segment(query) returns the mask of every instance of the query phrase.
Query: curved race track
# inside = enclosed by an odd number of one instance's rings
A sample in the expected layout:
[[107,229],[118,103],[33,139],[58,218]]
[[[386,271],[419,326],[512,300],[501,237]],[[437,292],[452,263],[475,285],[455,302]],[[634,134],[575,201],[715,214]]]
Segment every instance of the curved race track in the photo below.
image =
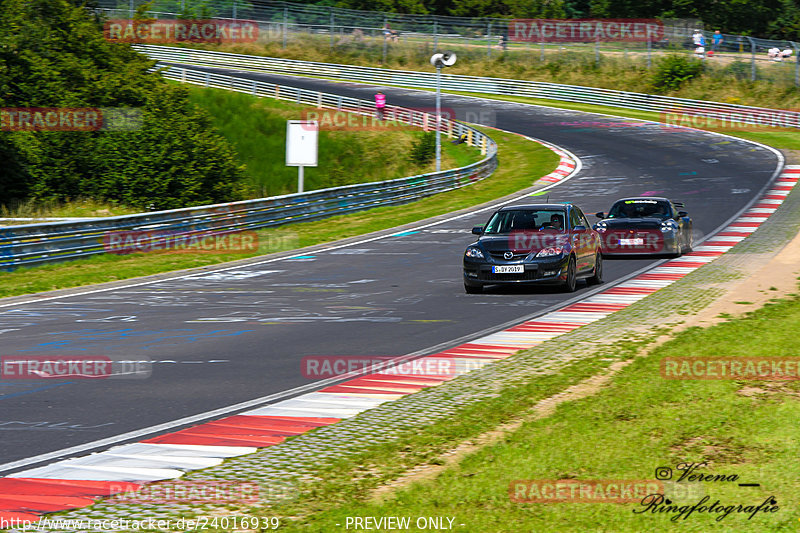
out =
[[[0,307],[0,356],[105,355],[156,360],[151,378],[140,380],[0,381],[0,475],[37,464],[26,458],[92,442],[309,384],[300,371],[300,358],[311,355],[398,355],[429,351],[434,346],[529,317],[571,297],[550,289],[506,290],[466,296],[461,283],[461,256],[472,226],[486,222],[489,210],[414,231],[317,252],[311,256],[266,262],[245,267],[100,292],[83,291],[68,297]],[[771,178],[779,160],[770,149],[709,133],[665,131],[660,126],[574,112],[446,95],[443,106],[454,108],[460,119],[467,111],[500,128],[547,140],[580,156],[584,169],[576,176],[553,189],[550,200],[574,201],[588,213],[607,209],[618,196],[645,194],[663,195],[686,203],[699,237],[709,234],[743,208]],[[369,99],[375,88],[307,79],[241,73],[248,77]],[[431,108],[432,93],[384,88],[390,104]],[[651,260],[608,260],[605,275],[609,282],[648,265]],[[588,290],[579,284],[578,296]]]

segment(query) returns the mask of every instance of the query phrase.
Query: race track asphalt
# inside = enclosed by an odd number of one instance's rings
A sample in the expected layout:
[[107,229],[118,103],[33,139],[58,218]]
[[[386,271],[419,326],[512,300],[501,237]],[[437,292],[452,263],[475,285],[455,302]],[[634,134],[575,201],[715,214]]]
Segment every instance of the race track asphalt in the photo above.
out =
[[[104,356],[155,361],[147,379],[0,380],[0,475],[23,468],[2,466],[20,460],[144,428],[313,383],[300,371],[303,356],[387,356],[429,352],[432,347],[534,315],[588,290],[582,283],[572,296],[547,288],[491,291],[481,295],[465,295],[461,277],[461,258],[465,245],[472,241],[471,226],[486,223],[490,210],[420,229],[291,259],[102,292],[85,292],[64,298],[0,307],[0,356]],[[770,179],[779,161],[774,152],[749,143],[704,132],[667,130],[656,124],[548,108],[446,95],[443,106],[454,109],[458,118],[478,118],[488,125],[546,140],[580,156],[584,167],[578,175],[553,189],[550,201],[575,201],[587,214],[608,209],[616,198],[631,195],[661,195],[684,202],[694,221],[697,239],[709,234],[742,209]],[[375,87],[241,72],[240,76],[371,100]],[[431,109],[432,93],[383,87],[390,104]],[[609,283],[652,263],[650,259],[607,260],[604,275]]]

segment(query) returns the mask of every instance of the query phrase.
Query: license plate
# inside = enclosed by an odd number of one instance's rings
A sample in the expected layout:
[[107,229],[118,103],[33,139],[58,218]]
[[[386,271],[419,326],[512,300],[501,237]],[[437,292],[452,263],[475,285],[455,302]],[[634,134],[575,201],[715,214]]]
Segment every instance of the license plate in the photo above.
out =
[[623,238],[619,239],[619,244],[622,245],[643,245],[644,243],[644,239],[640,238]]
[[503,265],[501,266],[492,266],[492,272],[497,274],[514,273],[524,273],[524,265]]

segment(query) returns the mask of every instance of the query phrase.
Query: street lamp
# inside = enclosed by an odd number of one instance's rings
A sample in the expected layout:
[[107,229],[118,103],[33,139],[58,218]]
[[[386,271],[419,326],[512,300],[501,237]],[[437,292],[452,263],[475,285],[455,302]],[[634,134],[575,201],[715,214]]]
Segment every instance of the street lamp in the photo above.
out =
[[437,53],[432,56],[430,60],[431,64],[435,67],[437,72],[436,79],[436,146],[435,150],[436,168],[437,172],[441,170],[441,142],[440,138],[441,128],[441,90],[440,86],[441,70],[444,67],[448,67],[454,65],[456,61],[456,55],[454,52],[446,51],[441,53]]

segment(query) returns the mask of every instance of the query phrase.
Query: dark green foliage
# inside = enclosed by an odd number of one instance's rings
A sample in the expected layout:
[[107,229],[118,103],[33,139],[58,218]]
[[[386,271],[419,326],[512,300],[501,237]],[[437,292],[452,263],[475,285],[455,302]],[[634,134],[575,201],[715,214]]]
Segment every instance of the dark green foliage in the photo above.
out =
[[686,82],[701,75],[705,66],[701,60],[687,57],[682,55],[670,55],[663,58],[657,62],[656,69],[652,79],[652,85],[655,91],[662,93],[677,90]]
[[752,70],[751,64],[736,60],[723,68],[718,76],[723,78],[728,77],[733,77],[739,80],[743,80],[750,79]]
[[409,158],[411,162],[420,165],[424,165],[430,163],[435,158],[435,132],[426,132],[419,135],[417,139],[413,142]]
[[141,128],[131,131],[77,132],[0,132],[0,205],[26,199],[43,200],[63,200],[80,197],[117,201],[142,208],[154,202],[158,207],[167,208],[226,201],[237,198],[237,182],[242,175],[230,146],[215,131],[207,117],[189,104],[185,91],[169,87],[157,74],[147,72],[155,64],[126,45],[110,43],[103,38],[101,25],[85,9],[65,0],[0,0],[0,66],[0,107],[121,107],[139,109],[144,119]]

